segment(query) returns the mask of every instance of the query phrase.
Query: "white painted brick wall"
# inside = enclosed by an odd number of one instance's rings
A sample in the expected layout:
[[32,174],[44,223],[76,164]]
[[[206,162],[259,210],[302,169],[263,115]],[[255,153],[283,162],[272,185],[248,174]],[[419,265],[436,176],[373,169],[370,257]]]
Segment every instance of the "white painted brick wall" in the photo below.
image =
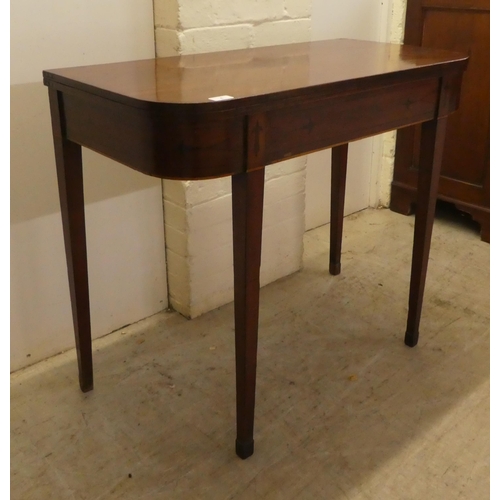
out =
[[[231,209],[230,178],[186,182],[164,181],[164,190],[169,292],[171,306],[188,317],[194,317],[233,300],[232,214]],[[264,205],[263,238],[261,281],[264,285],[298,270],[302,264],[302,239],[304,231],[305,158],[299,158],[267,167]]]
[[[283,0],[197,0],[196,2],[187,0],[180,0],[179,13],[180,25],[182,29],[201,27],[209,28],[220,25],[234,25],[244,23],[259,23],[264,21],[282,19],[285,15]],[[311,3],[306,0],[305,4]]]
[[[232,218],[231,207],[231,186],[230,178],[202,181],[163,181],[170,305],[187,317],[194,317],[233,300]],[[306,41],[310,38],[312,0],[200,0],[196,2],[181,0],[171,3],[167,0],[155,0],[156,54],[160,56],[230,50],[260,46]],[[298,158],[267,167],[264,205],[263,250],[261,281],[263,285],[297,271],[302,266],[305,190],[305,158]],[[177,14],[173,6],[178,5]]]
[[251,46],[253,34],[253,26],[250,24],[236,24],[238,25],[206,27],[189,29],[179,33],[180,49],[180,54],[186,54],[231,50],[247,48]]
[[179,25],[179,4],[178,0],[153,0],[154,15],[154,19],[155,27],[172,28],[177,29]]
[[[394,169],[394,162],[396,139],[396,132],[392,131],[384,134],[382,141],[382,156],[378,181],[378,199],[377,206],[388,207],[390,202],[391,185]],[[392,9],[390,19],[390,34],[389,41],[392,43],[403,43],[404,35],[404,28],[406,9],[406,0],[393,0],[392,5]]]
[[165,57],[174,56],[179,54],[180,47],[179,34],[177,30],[169,28],[157,27],[155,29],[155,51],[157,57]]
[[308,1],[300,0],[285,0],[284,3],[285,16],[292,18],[306,18],[310,19],[311,15],[312,7],[312,2]]
[[254,45],[259,46],[274,45],[307,41],[309,41],[311,32],[311,22],[310,18],[306,19],[290,19],[268,22],[257,25],[254,29]]

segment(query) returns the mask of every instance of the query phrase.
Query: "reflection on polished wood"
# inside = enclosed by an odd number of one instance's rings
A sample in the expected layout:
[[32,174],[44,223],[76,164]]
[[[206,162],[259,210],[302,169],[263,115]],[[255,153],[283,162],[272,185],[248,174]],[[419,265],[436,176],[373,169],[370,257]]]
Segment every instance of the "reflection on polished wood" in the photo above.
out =
[[[330,273],[339,274],[347,151],[347,142],[367,136],[418,123],[425,123],[420,146],[428,153],[422,156],[421,177],[419,183],[406,344],[413,347],[417,342],[443,143],[446,117],[457,109],[462,76],[467,64],[467,56],[446,51],[352,40],[334,40],[271,47],[45,71],[43,80],[49,89],[64,231],[82,391],[92,388],[92,366],[83,208],[80,147],[87,147],[148,175],[173,179],[199,179],[232,175],[237,397],[237,454],[243,459],[253,454],[253,443],[263,196],[265,166],[292,157],[332,147],[332,180]],[[210,101],[211,97],[230,95],[230,100]]]
[[[189,104],[194,103],[207,103],[210,96],[231,95],[237,99],[252,98],[256,100],[274,93],[280,93],[279,99],[284,98],[282,93],[327,84],[352,85],[355,80],[378,79],[401,72],[411,72],[413,79],[418,71],[424,74],[433,66],[449,63],[450,51],[430,50],[406,46],[342,39],[212,53],[163,58],[53,70],[45,73],[46,80],[64,83],[100,95],[132,104],[131,99],[139,100],[135,105],[144,105],[148,102]],[[209,103],[213,107],[227,107],[227,103]],[[241,103],[231,102],[228,106],[239,107]]]

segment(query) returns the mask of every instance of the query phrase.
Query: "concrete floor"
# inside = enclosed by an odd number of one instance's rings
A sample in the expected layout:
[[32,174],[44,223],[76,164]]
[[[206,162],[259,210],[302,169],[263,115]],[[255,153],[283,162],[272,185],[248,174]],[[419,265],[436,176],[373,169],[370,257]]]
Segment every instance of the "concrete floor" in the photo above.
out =
[[411,349],[403,344],[406,312],[413,219],[384,210],[367,210],[346,218],[342,274],[334,278],[327,273],[328,225],[306,233],[304,270],[262,289],[256,412],[255,454],[244,462],[233,454],[235,410],[232,303],[189,322],[175,313],[161,313],[95,342],[95,390],[83,395],[78,388],[74,350],[11,375],[11,498],[15,500],[100,499],[211,499],[292,499],[407,500],[489,499],[489,245],[481,243],[475,230],[445,219],[436,222],[418,347]]

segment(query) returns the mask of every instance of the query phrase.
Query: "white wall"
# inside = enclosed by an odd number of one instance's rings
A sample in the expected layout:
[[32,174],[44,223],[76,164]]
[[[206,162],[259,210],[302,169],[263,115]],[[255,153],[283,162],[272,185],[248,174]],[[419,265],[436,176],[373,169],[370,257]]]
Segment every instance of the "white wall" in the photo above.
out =
[[[11,4],[11,369],[17,369],[73,346],[74,342],[51,134],[47,90],[42,84],[42,69],[154,57],[154,36],[152,2],[148,0],[17,0]],[[93,337],[100,336],[167,307],[161,184],[159,180],[144,176],[84,149],[84,167]]]
[[[313,40],[340,38],[351,38],[375,41],[400,41],[390,39],[394,28],[392,23],[394,6],[399,6],[398,15],[403,10],[401,6],[405,4],[407,0],[382,0],[378,1],[368,0],[313,0],[311,36]],[[385,144],[382,136],[349,143],[348,168],[345,207],[345,215],[361,210],[369,206],[378,206],[381,202],[379,173],[382,160],[382,152],[384,148],[391,154],[391,143]],[[306,228],[310,229],[329,222],[330,172],[330,150],[309,155],[306,177]],[[387,191],[385,183],[390,182],[386,167],[383,188]]]

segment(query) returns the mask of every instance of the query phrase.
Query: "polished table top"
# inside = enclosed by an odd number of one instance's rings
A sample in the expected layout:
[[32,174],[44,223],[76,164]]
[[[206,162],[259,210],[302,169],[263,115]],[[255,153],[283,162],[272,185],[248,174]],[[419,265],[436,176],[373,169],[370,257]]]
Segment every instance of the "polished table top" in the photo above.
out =
[[85,146],[148,175],[174,179],[197,179],[232,176],[232,191],[237,431],[236,452],[242,459],[250,456],[255,448],[253,440],[263,204],[266,165],[320,149],[332,148],[329,271],[333,276],[341,272],[341,248],[348,142],[367,136],[420,123],[417,205],[405,344],[413,348],[417,344],[447,115],[457,109],[462,76],[467,64],[466,55],[431,49],[343,39],[324,41],[45,71],[43,80],[49,88],[53,132],[81,388],[84,392],[93,389],[93,379],[81,146]]
[[425,76],[429,69],[450,64],[450,60],[466,62],[466,56],[448,51],[400,45],[345,39],[337,39],[304,43],[162,58],[44,71],[45,82],[58,82],[112,99],[140,105],[142,101],[149,103],[173,103],[182,104],[209,103],[213,107],[227,107],[227,103],[209,101],[211,97],[228,95],[238,100],[229,106],[241,106],[243,100],[253,103],[252,98],[269,97],[275,93],[282,99],[308,87],[328,85],[330,92],[365,82],[371,84],[388,76],[403,76],[406,71],[414,78],[418,75]]

